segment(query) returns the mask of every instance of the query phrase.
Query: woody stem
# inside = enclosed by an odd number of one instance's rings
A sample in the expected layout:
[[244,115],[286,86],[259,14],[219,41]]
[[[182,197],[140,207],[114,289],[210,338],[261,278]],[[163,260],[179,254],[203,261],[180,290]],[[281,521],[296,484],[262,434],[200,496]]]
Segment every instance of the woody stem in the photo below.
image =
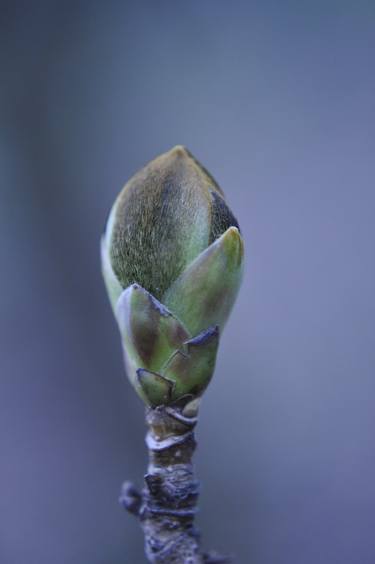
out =
[[144,532],[146,557],[151,564],[200,564],[229,563],[228,559],[212,554],[203,554],[200,550],[200,536],[194,524],[199,492],[199,482],[195,479],[192,457],[196,447],[194,428],[197,422],[196,418],[184,416],[178,408],[160,406],[154,409],[148,409],[146,413],[146,421],[149,428],[146,438],[146,442],[149,452],[149,464],[142,493],[138,493],[132,484],[126,481],[123,486],[120,500],[126,509],[138,517]]

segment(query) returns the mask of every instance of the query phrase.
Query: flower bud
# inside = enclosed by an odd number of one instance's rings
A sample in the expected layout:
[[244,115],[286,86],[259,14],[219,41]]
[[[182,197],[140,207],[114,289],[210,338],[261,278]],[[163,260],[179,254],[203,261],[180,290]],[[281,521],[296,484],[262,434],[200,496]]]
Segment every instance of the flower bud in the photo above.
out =
[[243,260],[243,243],[236,220],[226,203],[222,191],[212,177],[185,148],[178,146],[154,160],[131,178],[119,195],[110,213],[102,241],[102,269],[110,301],[120,328],[127,372],[132,384],[145,402],[153,406],[172,403],[185,397],[191,400],[200,396],[211,378],[214,368],[219,336],[232,308],[241,280]]

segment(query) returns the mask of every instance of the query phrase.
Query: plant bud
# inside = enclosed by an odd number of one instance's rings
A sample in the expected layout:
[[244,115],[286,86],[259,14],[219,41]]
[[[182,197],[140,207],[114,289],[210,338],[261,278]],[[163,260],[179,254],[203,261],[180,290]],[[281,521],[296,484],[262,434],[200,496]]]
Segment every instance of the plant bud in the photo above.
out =
[[206,387],[213,373],[219,337],[235,300],[241,280],[243,263],[243,243],[236,220],[226,203],[222,191],[212,177],[185,148],[178,146],[154,160],[133,176],[120,193],[110,213],[101,245],[102,269],[110,301],[120,328],[127,373],[135,389],[146,403],[152,406],[171,404],[184,398],[190,401],[200,396]]

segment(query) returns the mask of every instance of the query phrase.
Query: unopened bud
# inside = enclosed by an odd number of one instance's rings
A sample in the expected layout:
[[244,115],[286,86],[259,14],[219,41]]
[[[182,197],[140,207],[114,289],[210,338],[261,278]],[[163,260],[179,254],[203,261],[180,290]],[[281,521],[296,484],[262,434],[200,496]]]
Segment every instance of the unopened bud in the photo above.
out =
[[190,401],[201,395],[213,374],[220,333],[228,317],[236,297],[242,276],[243,256],[243,243],[236,220],[226,203],[222,191],[212,177],[185,148],[178,146],[148,164],[127,183],[112,208],[102,241],[102,269],[111,304],[120,328],[127,372],[132,384],[146,403],[153,406],[170,404],[185,397]]

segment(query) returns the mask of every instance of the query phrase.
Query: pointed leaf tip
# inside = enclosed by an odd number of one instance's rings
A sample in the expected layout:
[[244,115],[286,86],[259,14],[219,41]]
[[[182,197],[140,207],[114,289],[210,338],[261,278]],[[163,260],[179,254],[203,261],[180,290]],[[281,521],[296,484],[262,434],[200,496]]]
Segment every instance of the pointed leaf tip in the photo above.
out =
[[177,400],[179,397],[190,394],[194,397],[201,395],[207,386],[212,376],[214,370],[219,340],[219,330],[217,326],[208,328],[199,335],[185,342],[184,347],[173,355],[163,369],[163,375],[174,383],[172,398]]
[[242,278],[244,249],[243,248],[243,241],[238,229],[232,226],[225,233],[197,257],[172,285],[165,294],[163,300],[167,307],[177,315],[193,335],[199,333],[209,325],[218,325],[221,331],[233,306]]
[[141,388],[141,394],[148,404],[153,406],[164,405],[170,403],[172,391],[174,385],[171,381],[157,373],[141,368],[136,371],[139,384]]

